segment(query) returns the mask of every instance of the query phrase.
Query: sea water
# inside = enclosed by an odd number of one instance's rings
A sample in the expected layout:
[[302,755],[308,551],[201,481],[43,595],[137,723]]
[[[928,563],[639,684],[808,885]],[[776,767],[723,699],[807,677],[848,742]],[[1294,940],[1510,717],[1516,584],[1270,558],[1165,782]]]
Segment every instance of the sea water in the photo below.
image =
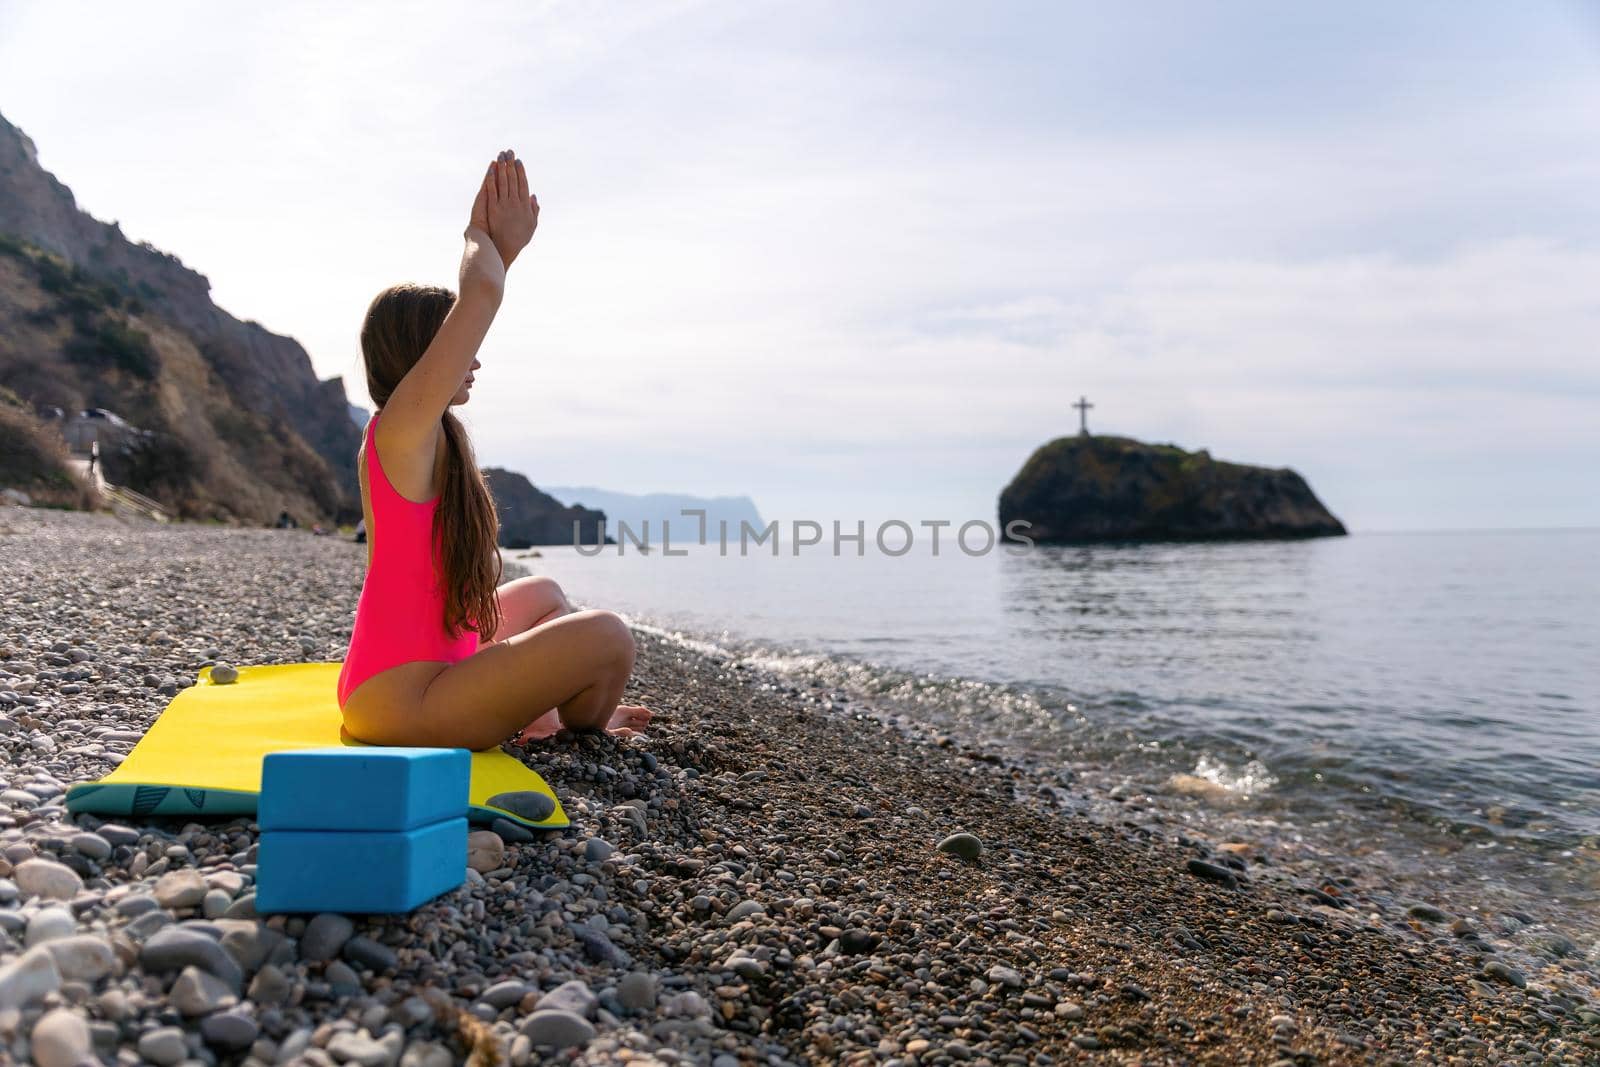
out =
[[899,558],[848,543],[837,557],[828,542],[793,552],[691,547],[684,556],[610,548],[593,557],[563,546],[517,561],[559,580],[577,603],[600,606],[808,682],[909,708],[938,728],[1001,746],[1073,782],[1186,796],[1234,821],[1232,835],[1293,833],[1389,866],[1424,898],[1431,882],[1490,892],[1499,903],[1555,917],[1576,937],[1600,937],[1600,530],[1390,533],[1290,542],[1032,548],[967,555],[946,542],[936,556],[926,542]]

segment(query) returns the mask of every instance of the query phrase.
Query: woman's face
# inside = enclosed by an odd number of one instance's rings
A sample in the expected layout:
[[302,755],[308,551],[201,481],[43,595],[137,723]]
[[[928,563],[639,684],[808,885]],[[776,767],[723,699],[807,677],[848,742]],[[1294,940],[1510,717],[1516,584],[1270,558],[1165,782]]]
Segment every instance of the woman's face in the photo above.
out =
[[470,398],[470,390],[474,380],[475,372],[482,364],[475,358],[472,363],[468,373],[457,392],[451,399],[450,404],[455,405],[465,404]]

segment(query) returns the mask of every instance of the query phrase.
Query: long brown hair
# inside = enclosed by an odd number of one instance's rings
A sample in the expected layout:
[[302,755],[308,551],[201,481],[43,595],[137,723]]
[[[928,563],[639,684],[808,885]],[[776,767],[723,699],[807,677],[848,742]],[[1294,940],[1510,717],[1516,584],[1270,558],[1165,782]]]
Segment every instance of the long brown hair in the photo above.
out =
[[[503,572],[497,546],[498,520],[493,498],[478,466],[466,431],[458,419],[447,410],[442,417],[448,448],[448,461],[433,524],[434,549],[442,570],[445,605],[444,628],[453,640],[466,629],[473,629],[485,640],[491,639],[502,621],[496,590]],[[442,287],[404,283],[386,288],[372,300],[359,333],[369,394],[381,410],[401,380],[427,349],[457,297]]]

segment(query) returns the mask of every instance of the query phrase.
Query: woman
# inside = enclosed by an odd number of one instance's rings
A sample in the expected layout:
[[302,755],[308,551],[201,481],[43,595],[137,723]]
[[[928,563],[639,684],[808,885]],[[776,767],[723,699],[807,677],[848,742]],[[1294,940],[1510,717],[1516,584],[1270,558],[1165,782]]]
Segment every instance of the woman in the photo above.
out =
[[360,335],[368,387],[378,409],[368,423],[358,458],[369,564],[337,690],[345,727],[352,737],[371,744],[485,749],[519,733],[522,741],[567,729],[635,736],[652,716],[647,708],[619,704],[636,655],[629,628],[613,612],[573,610],[556,583],[547,578],[523,578],[498,587],[497,513],[463,427],[447,408],[469,401],[476,355],[503,298],[507,269],[534,234],[539,213],[521,162],[508,149],[490,164],[470,212],[457,295],[438,287],[401,284],[380,292],[369,307]]

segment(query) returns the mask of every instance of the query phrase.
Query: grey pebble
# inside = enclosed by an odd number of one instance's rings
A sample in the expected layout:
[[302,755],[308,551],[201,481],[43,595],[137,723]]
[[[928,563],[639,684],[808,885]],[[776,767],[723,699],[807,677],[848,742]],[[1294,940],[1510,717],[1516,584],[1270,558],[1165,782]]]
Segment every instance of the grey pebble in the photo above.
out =
[[236,1003],[238,998],[226,982],[198,966],[189,965],[181,971],[169,994],[171,1005],[186,1017],[203,1016]]
[[1493,960],[1485,964],[1483,971],[1484,975],[1506,984],[1522,989],[1527,988],[1527,979],[1521,972],[1497,960]]
[[492,795],[487,802],[489,806],[507,811],[529,822],[541,822],[548,818],[555,810],[555,803],[548,795],[535,791],[517,791]]
[[346,964],[340,961],[335,961],[328,964],[323,975],[330,985],[335,996],[357,995],[363,990],[358,974]]
[[167,1026],[148,1031],[139,1037],[137,1050],[140,1057],[160,1067],[174,1067],[187,1056],[187,1048],[183,1029],[173,1026]]
[[765,908],[763,904],[755,900],[747,899],[742,901],[729,910],[726,917],[731,921],[737,921],[754,915],[765,914]]
[[963,832],[956,832],[945,837],[936,846],[938,851],[955,855],[964,860],[973,861],[979,858],[983,848],[981,840],[974,834]]
[[92,859],[103,860],[110,857],[113,847],[110,841],[98,834],[87,832],[82,832],[74,835],[69,842],[70,846],[78,852]]
[[615,946],[607,935],[594,927],[584,923],[569,925],[569,929],[583,945],[586,952],[591,960],[621,967],[630,965],[631,960],[627,953]]
[[502,817],[497,817],[490,823],[490,829],[508,843],[526,844],[534,842],[536,838],[532,831],[521,824]]
[[1195,858],[1187,860],[1187,869],[1189,873],[1203,880],[1224,886],[1228,888],[1236,888],[1238,884],[1238,879],[1235,873],[1228,868]]
[[218,918],[224,916],[232,901],[231,896],[224,890],[218,888],[208,889],[201,901],[201,913],[207,918]]
[[243,976],[239,965],[218,941],[196,930],[179,927],[166,927],[155,932],[140,949],[139,962],[145,970],[155,973],[167,972],[192,966],[200,968],[222,980],[231,989],[236,992],[241,988]]
[[239,1011],[222,1011],[205,1017],[201,1023],[201,1032],[206,1044],[227,1051],[238,1051],[249,1047],[256,1039],[259,1033],[259,1025],[249,1016]]
[[498,1010],[502,1010],[518,1003],[533,988],[526,983],[515,980],[506,980],[493,984],[481,994],[479,999]]
[[593,1018],[598,1005],[598,999],[582,980],[573,979],[542,995],[538,1002],[538,1007],[569,1011],[586,1018]]
[[151,911],[159,910],[160,904],[153,896],[143,893],[135,893],[120,898],[113,907],[117,913],[128,918],[133,918]]
[[327,1043],[327,1050],[338,1062],[359,1064],[363,1067],[383,1067],[390,1062],[388,1049],[381,1043],[373,1039],[368,1031],[362,1030],[353,1032],[346,1031],[335,1034]]
[[624,1007],[637,1011],[646,1011],[655,1009],[658,993],[658,982],[653,974],[643,971],[633,971],[624,976],[619,982],[617,988],[617,998]]
[[273,964],[263,964],[252,980],[247,993],[248,999],[260,1005],[271,1006],[281,1005],[289,1000],[292,992],[291,983],[281,970]]
[[392,949],[366,936],[355,936],[345,943],[342,952],[344,959],[358,966],[382,973],[394,970],[398,965],[398,958]]
[[300,939],[299,949],[301,958],[308,961],[319,962],[333,959],[353,934],[354,924],[347,916],[335,913],[319,913],[311,919]]
[[522,1025],[521,1032],[531,1040],[533,1044],[558,1049],[587,1045],[596,1035],[595,1027],[585,1018],[573,1012],[561,1009],[541,1008],[532,1013]]

